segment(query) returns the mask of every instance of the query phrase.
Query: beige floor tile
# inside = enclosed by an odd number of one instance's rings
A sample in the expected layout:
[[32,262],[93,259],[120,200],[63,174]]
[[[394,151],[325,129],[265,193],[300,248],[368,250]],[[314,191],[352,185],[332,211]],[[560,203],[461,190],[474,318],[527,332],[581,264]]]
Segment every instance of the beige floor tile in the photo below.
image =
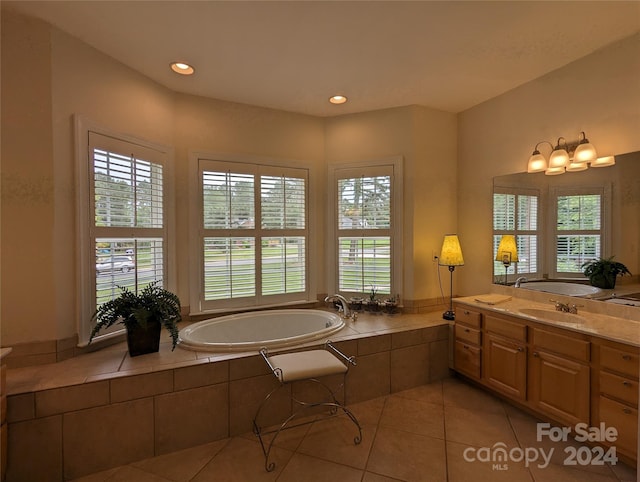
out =
[[507,460],[506,465],[500,464],[500,469],[489,462],[484,462],[476,460],[475,453],[476,448],[471,446],[452,442],[447,442],[447,456],[448,482],[466,482],[470,481],[479,482],[532,482],[533,478],[523,462],[517,463]]
[[274,471],[270,472],[265,471],[265,459],[259,443],[248,440],[242,437],[234,437],[191,481],[196,482],[209,482],[213,481],[234,482],[248,482],[275,481],[291,457],[292,452],[275,447],[272,451],[269,461],[275,463]]
[[424,436],[392,429],[385,427],[380,427],[377,432],[366,469],[367,471],[382,475],[407,481],[446,481],[446,467],[445,444],[444,440]]
[[505,412],[502,401],[488,393],[470,385],[456,378],[449,378],[442,381],[444,404],[451,406],[470,409],[476,411],[489,412],[503,415]]
[[551,463],[546,468],[539,468],[531,465],[530,470],[533,476],[535,482],[556,482],[560,481],[565,482],[617,482],[618,480],[612,472],[611,475],[605,475]]
[[107,482],[168,482],[172,480],[155,474],[144,471],[132,466],[123,466],[107,479]]
[[354,415],[358,420],[361,426],[368,425],[377,425],[380,419],[386,401],[386,397],[379,397],[370,400],[348,405],[347,407]]
[[131,464],[134,467],[149,473],[157,475],[176,482],[185,482],[189,481],[218,453],[229,443],[229,439],[225,439],[206,444],[151,458]]
[[442,382],[440,381],[435,382],[413,388],[395,393],[395,396],[399,397],[442,405],[444,403]]
[[341,482],[360,482],[362,477],[363,471],[354,468],[302,454],[296,453],[287,464],[278,478],[278,482],[332,482],[337,480]]
[[505,443],[507,447],[513,447],[517,446],[517,441],[508,419],[505,414],[501,415],[493,413],[474,410],[445,405],[444,409],[445,417],[445,428],[447,441],[451,441],[479,447],[490,447],[499,442]]
[[619,462],[615,465],[611,466],[612,470],[619,480],[623,482],[635,482],[640,481],[640,470],[637,470],[623,463]]
[[400,480],[400,479],[393,478],[377,474],[370,472],[365,472],[362,482],[396,482]]
[[346,415],[315,422],[299,447],[297,452],[364,470],[375,433],[375,426],[362,426],[362,441],[357,445],[354,439],[359,435],[358,428]]
[[383,426],[427,436],[444,439],[444,414],[442,405],[399,397],[393,395],[388,397],[379,424]]
[[73,479],[70,479],[66,482],[104,482],[108,480],[112,476],[119,471],[124,469],[124,467],[117,467],[115,468],[85,476]]

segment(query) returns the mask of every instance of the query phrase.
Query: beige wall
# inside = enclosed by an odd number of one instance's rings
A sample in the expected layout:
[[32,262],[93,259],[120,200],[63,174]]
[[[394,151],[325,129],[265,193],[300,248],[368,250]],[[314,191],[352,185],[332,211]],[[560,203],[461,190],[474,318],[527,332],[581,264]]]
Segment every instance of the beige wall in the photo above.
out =
[[405,301],[416,301],[436,298],[440,295],[437,280],[437,265],[430,260],[432,251],[440,249],[444,233],[456,231],[456,115],[418,106],[409,106],[371,112],[334,117],[326,119],[326,163],[336,164],[401,156],[403,160],[404,179],[403,262],[404,266],[403,283],[403,296]]
[[536,143],[542,140],[554,142],[561,136],[576,142],[580,131],[585,131],[600,155],[625,153],[640,150],[640,35],[635,35],[460,114],[458,136],[458,229],[464,242],[462,246],[466,263],[459,273],[459,291],[462,296],[485,292],[490,288],[492,268],[492,208],[491,201],[493,176],[526,171],[526,163]]
[[[188,155],[193,150],[299,161],[315,170],[311,188],[318,265],[313,277],[319,293],[326,291],[326,261],[323,247],[326,218],[326,164],[399,156],[404,157],[404,300],[425,300],[439,296],[436,264],[431,261],[432,253],[439,250],[444,233],[459,232],[466,263],[454,276],[462,295],[487,290],[491,275],[491,177],[522,170],[535,142],[585,130],[600,152],[626,152],[640,149],[638,69],[638,37],[624,41],[461,114],[457,115],[415,106],[324,119],[174,93],[49,25],[2,10],[2,308],[2,345],[67,338],[77,333],[76,240],[73,115],[80,114],[108,129],[175,147],[177,247],[177,290],[182,300],[189,300],[188,233]],[[441,269],[446,296],[448,272]]]

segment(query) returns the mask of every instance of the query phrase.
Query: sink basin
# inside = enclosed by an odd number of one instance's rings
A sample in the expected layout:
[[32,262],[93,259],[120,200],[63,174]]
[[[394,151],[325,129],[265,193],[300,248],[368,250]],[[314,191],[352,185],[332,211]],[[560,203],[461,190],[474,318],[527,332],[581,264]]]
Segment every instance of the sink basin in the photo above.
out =
[[562,295],[578,297],[600,294],[603,291],[599,288],[588,285],[576,283],[560,282],[537,282],[524,283],[520,284],[520,288],[529,290],[540,291]]
[[579,315],[551,310],[532,308],[524,308],[519,310],[520,313],[527,316],[541,320],[578,324],[583,323],[587,320]]

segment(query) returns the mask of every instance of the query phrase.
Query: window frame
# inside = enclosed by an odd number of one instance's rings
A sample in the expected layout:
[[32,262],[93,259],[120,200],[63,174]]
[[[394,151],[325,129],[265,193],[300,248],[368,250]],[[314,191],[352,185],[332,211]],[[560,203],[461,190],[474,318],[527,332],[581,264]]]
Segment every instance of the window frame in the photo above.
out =
[[[389,234],[391,241],[391,269],[390,276],[391,284],[389,296],[399,296],[402,300],[403,290],[403,194],[403,158],[399,156],[389,158],[329,164],[328,169],[328,202],[329,208],[327,212],[327,287],[330,294],[337,293],[347,296],[365,296],[369,293],[339,292],[339,268],[338,245],[340,237],[338,203],[338,180],[357,177],[374,177],[388,169],[391,177],[391,214]],[[371,230],[361,230],[362,234],[371,233]]]
[[[79,347],[87,346],[93,325],[90,321],[96,307],[95,238],[124,236],[133,238],[134,229],[125,227],[111,227],[108,236],[105,228],[96,228],[94,214],[94,173],[92,167],[93,156],[91,146],[95,135],[100,136],[99,143],[106,148],[111,147],[115,153],[126,146],[126,150],[131,151],[141,150],[153,156],[152,162],[160,162],[163,167],[163,183],[162,187],[163,205],[163,228],[136,228],[153,230],[153,238],[163,238],[163,270],[162,283],[166,289],[175,290],[176,283],[175,240],[175,211],[173,199],[174,186],[173,181],[174,174],[173,165],[174,151],[172,147],[153,142],[106,128],[80,115],[74,115],[74,132],[76,175],[76,247],[77,285],[76,324]],[[113,331],[99,336],[95,340],[106,339],[123,334],[124,328],[119,327]]]
[[578,232],[580,230],[564,231],[558,231],[557,226],[557,207],[558,197],[565,196],[596,195],[601,195],[600,216],[600,241],[601,245],[600,252],[600,257],[607,257],[611,247],[611,236],[612,214],[611,210],[612,200],[612,188],[610,183],[599,185],[578,187],[560,186],[550,188],[549,203],[549,211],[550,211],[548,232],[546,234],[547,244],[550,248],[547,253],[549,270],[549,276],[553,279],[558,279],[562,278],[571,279],[586,279],[583,273],[563,272],[558,272],[557,259],[557,235],[560,233],[569,234]]
[[[511,234],[515,236],[517,243],[519,235],[536,236],[536,262],[537,272],[521,271],[518,262],[513,262],[507,271],[507,282],[512,282],[518,277],[526,275],[531,278],[541,278],[544,271],[544,261],[542,241],[545,239],[544,233],[545,227],[543,224],[544,214],[544,198],[538,189],[509,187],[505,186],[494,186],[492,197],[492,242],[493,276],[494,282],[502,283],[505,277],[504,266],[497,268],[495,259],[497,246],[495,244],[496,236],[501,236],[505,234]],[[494,199],[496,194],[509,195],[515,196],[514,229],[499,230],[494,228],[495,212],[495,201]],[[537,198],[537,209],[536,230],[522,230],[518,229],[518,211],[517,206],[518,200],[518,196],[529,196]]]
[[[316,282],[312,274],[316,272],[316,260],[317,244],[314,240],[313,191],[312,183],[313,175],[313,166],[308,162],[200,151],[190,151],[189,156],[189,190],[192,194],[189,198],[189,228],[190,238],[189,247],[191,255],[189,260],[190,314],[195,315],[210,313],[216,313],[305,304],[316,301]],[[259,217],[259,207],[255,212],[254,229],[240,229],[232,231],[242,237],[255,237],[256,247],[255,254],[256,292],[255,296],[226,300],[205,300],[204,289],[204,252],[202,244],[205,237],[205,230],[203,220],[204,212],[201,162],[226,164],[235,172],[251,165],[257,171],[254,187],[254,198],[259,205],[261,189],[260,175],[271,176],[275,173],[290,170],[305,173],[306,198],[305,291],[291,294],[262,295],[260,281],[260,247],[256,246],[262,238],[277,236],[289,237],[294,235],[290,229],[262,229]],[[246,302],[254,299],[253,303]]]

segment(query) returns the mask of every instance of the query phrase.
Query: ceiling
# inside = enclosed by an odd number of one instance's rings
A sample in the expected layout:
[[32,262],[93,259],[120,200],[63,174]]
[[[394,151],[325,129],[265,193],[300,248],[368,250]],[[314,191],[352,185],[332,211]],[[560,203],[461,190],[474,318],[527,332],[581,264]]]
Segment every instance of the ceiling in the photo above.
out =
[[[174,91],[318,116],[329,116],[415,104],[455,113],[469,108],[556,69],[640,30],[640,1],[615,2],[435,1],[286,1],[282,2],[260,1],[29,1],[1,3],[45,20]],[[178,76],[169,69],[169,63],[178,60],[191,63],[197,71],[191,77]],[[329,96],[343,93],[350,101],[338,107],[328,103]]]

